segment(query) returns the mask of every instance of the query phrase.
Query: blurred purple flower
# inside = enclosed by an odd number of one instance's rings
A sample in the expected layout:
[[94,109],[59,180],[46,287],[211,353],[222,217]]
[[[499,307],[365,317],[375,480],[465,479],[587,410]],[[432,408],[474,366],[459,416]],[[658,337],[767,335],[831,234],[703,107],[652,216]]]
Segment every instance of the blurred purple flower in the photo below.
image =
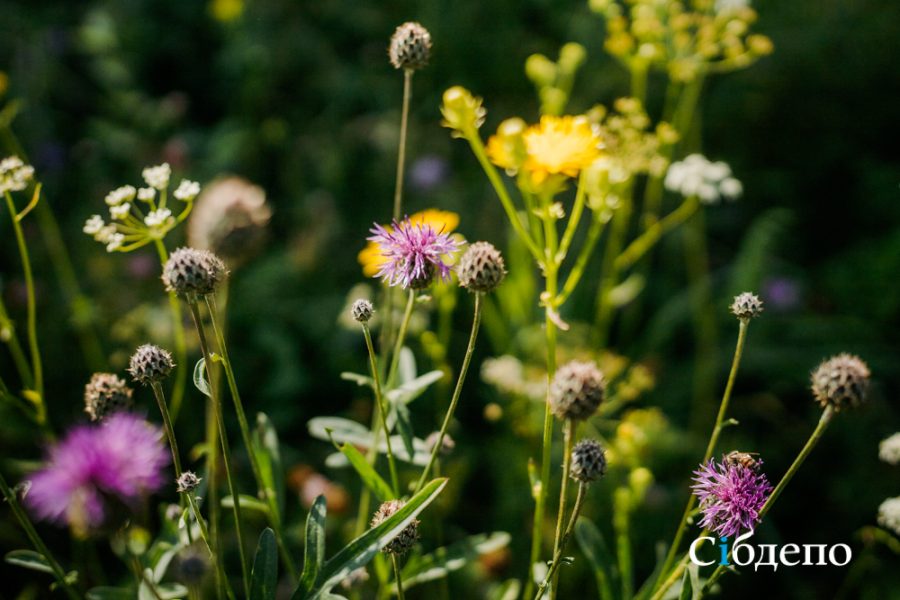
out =
[[128,509],[135,509],[146,495],[159,489],[166,479],[164,470],[171,458],[163,442],[162,431],[139,416],[122,412],[110,416],[97,426],[81,425],[71,430],[64,439],[49,450],[45,467],[32,476],[30,489],[25,499],[27,505],[38,518],[60,524],[68,524],[76,535],[84,536],[109,524],[114,512],[123,506]]
[[700,466],[694,473],[692,489],[699,502],[700,509],[703,515],[700,525],[722,536],[735,536],[742,530],[751,530],[759,520],[759,511],[765,503],[772,489],[767,477],[758,471],[759,460],[753,468],[730,462],[724,459],[720,463],[710,459],[707,464]]
[[800,287],[796,280],[786,277],[775,277],[767,280],[763,286],[763,296],[770,306],[777,310],[785,311],[793,309],[799,305],[800,299]]
[[379,245],[386,260],[381,266],[376,276],[381,278],[391,286],[402,285],[403,288],[425,288],[435,276],[435,270],[443,281],[449,278],[451,267],[443,260],[458,250],[458,243],[447,233],[437,231],[429,224],[413,224],[407,219],[399,223],[395,221],[390,229],[377,224],[370,230],[374,235],[366,239]]
[[446,160],[436,155],[426,155],[416,160],[410,167],[410,182],[413,187],[421,191],[428,191],[440,185],[446,178],[448,171],[448,165]]
[[145,279],[154,278],[159,276],[159,261],[150,254],[139,252],[130,256],[126,264],[126,267],[129,274],[136,279]]

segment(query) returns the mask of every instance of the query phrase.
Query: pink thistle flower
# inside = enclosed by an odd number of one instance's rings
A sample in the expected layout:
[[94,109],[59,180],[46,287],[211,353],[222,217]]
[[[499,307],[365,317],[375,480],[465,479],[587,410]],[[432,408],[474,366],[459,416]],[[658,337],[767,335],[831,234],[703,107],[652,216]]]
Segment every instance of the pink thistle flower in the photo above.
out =
[[60,524],[68,524],[76,535],[83,536],[109,525],[115,511],[121,508],[136,509],[145,496],[158,490],[166,480],[163,471],[170,461],[161,430],[137,415],[121,412],[109,416],[100,425],[81,425],[71,430],[64,439],[49,450],[45,467],[34,474],[25,502],[38,518]]
[[742,530],[751,530],[760,520],[759,512],[773,489],[766,476],[757,470],[762,461],[758,461],[752,466],[737,464],[724,458],[720,463],[711,459],[694,472],[694,483],[691,487],[698,500],[703,517],[699,525],[722,536],[735,536]]
[[444,260],[458,250],[458,243],[446,233],[437,231],[427,223],[411,223],[408,218],[401,222],[394,221],[392,227],[387,228],[377,224],[370,230],[374,235],[366,239],[378,244],[385,259],[376,275],[392,286],[400,285],[404,288],[422,289],[428,286],[436,274],[443,280],[449,279],[451,268]]

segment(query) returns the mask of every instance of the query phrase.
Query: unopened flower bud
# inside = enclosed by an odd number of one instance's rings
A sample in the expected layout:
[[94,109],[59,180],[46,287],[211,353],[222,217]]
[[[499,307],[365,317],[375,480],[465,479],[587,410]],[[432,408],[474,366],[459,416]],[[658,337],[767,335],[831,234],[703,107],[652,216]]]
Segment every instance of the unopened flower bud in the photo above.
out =
[[123,379],[114,374],[108,373],[95,373],[85,387],[84,393],[85,411],[92,421],[100,421],[114,412],[129,409],[132,405],[132,390]]
[[214,292],[225,278],[227,273],[224,263],[215,255],[208,251],[184,247],[174,251],[164,265],[162,278],[168,291],[173,291],[182,297],[199,296],[205,296]]
[[506,274],[505,264],[501,253],[491,244],[487,242],[477,242],[470,245],[459,261],[457,268],[460,285],[472,292],[479,292],[488,293],[493,291],[499,286]]
[[421,24],[414,22],[407,22],[397,27],[391,38],[388,52],[391,64],[397,69],[409,69],[413,70],[420,69],[428,64],[432,45],[430,33]]
[[175,366],[171,354],[167,351],[157,346],[150,344],[146,344],[137,348],[130,360],[129,372],[134,380],[146,385],[160,382],[167,377]]
[[831,406],[836,412],[846,408],[855,408],[865,400],[869,385],[870,371],[866,363],[856,356],[846,353],[842,353],[821,363],[812,374],[812,391],[815,398],[823,407]]
[[734,298],[731,308],[732,313],[741,320],[747,320],[759,316],[763,310],[763,302],[758,296],[750,292],[744,292]]
[[551,383],[550,390],[550,403],[553,414],[563,420],[585,420],[594,414],[605,397],[606,383],[603,375],[593,362],[571,361],[558,369]]
[[572,452],[571,459],[570,476],[574,479],[583,483],[590,483],[598,480],[604,476],[607,470],[607,463],[604,449],[597,440],[589,439],[585,439],[576,444]]
[[367,323],[372,317],[374,312],[374,308],[371,302],[365,299],[358,299],[353,304],[351,308],[351,312],[353,319],[360,323]]
[[198,487],[201,481],[201,478],[191,471],[185,471],[176,479],[177,491],[180,493],[192,492]]
[[441,112],[444,119],[441,125],[454,130],[453,137],[462,137],[475,131],[483,124],[486,112],[482,105],[482,99],[473,96],[468,90],[460,86],[454,86],[444,91]]
[[[409,551],[418,539],[418,533],[419,519],[413,519],[411,523],[393,538],[388,544],[383,547],[382,551],[390,554],[401,555]],[[371,523],[371,527],[376,527],[394,514],[404,506],[405,502],[401,500],[390,500],[383,503],[374,514]]]

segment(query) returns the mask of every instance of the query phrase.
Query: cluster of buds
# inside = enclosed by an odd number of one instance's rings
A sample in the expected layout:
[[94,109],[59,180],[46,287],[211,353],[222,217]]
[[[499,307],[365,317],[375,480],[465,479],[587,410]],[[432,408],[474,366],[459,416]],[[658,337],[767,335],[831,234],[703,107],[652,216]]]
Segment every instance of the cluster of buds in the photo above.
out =
[[3,159],[0,163],[0,193],[24,190],[32,180],[34,175],[34,168],[30,165],[26,165],[19,157],[14,156]]
[[486,110],[482,104],[482,99],[473,95],[470,91],[460,86],[454,86],[444,91],[441,111],[443,118],[442,125],[452,130],[451,136],[467,138],[473,136],[483,123],[486,115]]
[[168,193],[171,176],[171,167],[166,163],[156,166],[145,168],[142,173],[145,186],[138,189],[130,185],[124,185],[109,192],[105,199],[109,213],[109,223],[99,214],[92,215],[84,224],[82,231],[106,246],[108,252],[125,252],[132,251],[156,240],[161,240],[190,214],[194,200],[200,192],[199,183],[183,179],[171,195],[182,204],[176,217],[168,203]]
[[667,71],[672,81],[687,82],[709,73],[723,73],[747,67],[761,57],[771,53],[774,45],[767,36],[750,33],[750,28],[757,18],[756,12],[743,0],[687,0],[660,3],[654,0],[633,0],[625,3],[614,0],[592,0],[588,3],[593,11],[604,15],[607,31],[606,50],[627,64],[645,69],[651,67]]

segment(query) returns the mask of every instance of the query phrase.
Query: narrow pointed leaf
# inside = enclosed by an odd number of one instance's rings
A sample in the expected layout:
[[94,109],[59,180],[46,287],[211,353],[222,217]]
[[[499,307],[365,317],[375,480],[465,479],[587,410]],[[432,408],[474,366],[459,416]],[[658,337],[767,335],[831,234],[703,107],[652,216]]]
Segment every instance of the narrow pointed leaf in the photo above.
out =
[[53,574],[53,571],[50,565],[46,560],[43,555],[35,551],[22,549],[9,552],[5,555],[5,561],[9,564],[36,571]]
[[305,552],[303,570],[297,592],[301,594],[306,594],[313,588],[320,569],[324,562],[325,546],[325,533],[326,501],[324,495],[319,495],[314,502],[307,517],[305,537]]
[[410,413],[408,407],[404,404],[396,404],[397,422],[397,430],[400,435],[403,442],[403,446],[406,451],[406,455],[409,457],[415,456],[414,434],[411,423]]
[[443,372],[438,370],[434,370],[417,377],[387,392],[386,397],[390,403],[399,403],[408,404],[423,394],[429,386],[438,381],[444,376]]
[[395,496],[389,484],[379,475],[361,452],[351,445],[345,443],[339,447],[342,454],[347,457],[353,467],[359,475],[366,486],[373,492],[380,502],[383,502],[394,498]]
[[258,413],[256,429],[253,436],[254,450],[261,472],[261,477],[267,489],[267,493],[271,493],[275,499],[275,505],[280,515],[284,514],[284,474],[280,452],[279,440],[275,429],[265,413]]
[[211,397],[211,393],[209,383],[207,377],[205,363],[205,358],[201,358],[195,365],[193,373],[193,381],[196,388],[208,397]]
[[271,528],[266,528],[260,536],[252,568],[250,586],[250,600],[275,600],[277,583],[278,559],[276,542],[274,533]]
[[421,583],[445,577],[451,572],[461,569],[469,562],[476,559],[481,555],[495,551],[508,545],[510,541],[510,534],[503,532],[495,532],[490,534],[480,534],[471,536],[449,546],[438,549],[426,555],[414,556],[408,560],[401,573],[404,588],[410,588]]
[[602,600],[609,600],[613,598],[612,589],[614,573],[609,565],[616,564],[602,535],[592,521],[582,518],[576,522],[575,533],[576,539],[587,560],[591,564]]

